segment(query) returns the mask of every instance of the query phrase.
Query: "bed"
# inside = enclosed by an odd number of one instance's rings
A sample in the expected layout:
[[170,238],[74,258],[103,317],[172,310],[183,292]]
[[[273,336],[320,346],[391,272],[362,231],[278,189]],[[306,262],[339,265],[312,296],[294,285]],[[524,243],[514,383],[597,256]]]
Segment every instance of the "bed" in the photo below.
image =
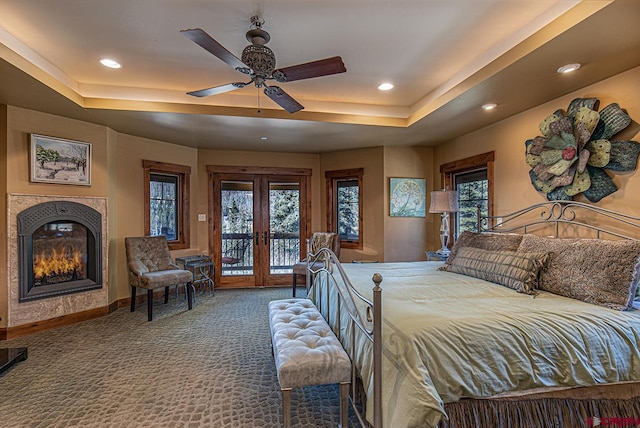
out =
[[[308,279],[309,295],[334,330],[352,359],[354,378],[352,396],[361,424],[376,427],[479,427],[596,426],[603,421],[611,426],[635,426],[640,424],[640,310],[635,309],[639,278],[640,242],[628,234],[634,228],[640,233],[640,219],[580,203],[559,201],[536,205],[501,218],[500,230],[507,233],[466,234],[456,242],[447,266],[440,262],[421,262],[366,264],[341,264],[328,249],[307,258],[325,261],[322,269],[312,268]],[[483,223],[494,224],[489,218]]]

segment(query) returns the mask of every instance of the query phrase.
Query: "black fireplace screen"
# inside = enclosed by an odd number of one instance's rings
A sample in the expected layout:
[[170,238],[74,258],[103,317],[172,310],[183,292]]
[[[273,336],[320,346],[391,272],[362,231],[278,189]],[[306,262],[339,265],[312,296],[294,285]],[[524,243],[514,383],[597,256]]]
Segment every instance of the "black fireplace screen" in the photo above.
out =
[[101,288],[102,284],[101,232],[102,226],[102,215],[92,208],[75,202],[57,201],[39,204],[18,214],[19,285],[20,289],[19,302]]

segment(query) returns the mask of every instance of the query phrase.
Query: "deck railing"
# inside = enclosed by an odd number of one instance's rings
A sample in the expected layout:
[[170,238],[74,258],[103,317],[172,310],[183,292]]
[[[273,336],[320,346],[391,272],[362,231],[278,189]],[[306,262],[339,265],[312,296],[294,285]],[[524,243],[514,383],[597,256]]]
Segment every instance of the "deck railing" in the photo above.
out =
[[[254,236],[250,233],[224,233],[222,236],[222,275],[244,275],[253,273],[254,259]],[[271,273],[291,273],[293,264],[299,261],[300,257],[300,238],[298,233],[289,233],[277,232],[270,234],[269,240],[270,268]],[[260,245],[264,244],[260,241]]]

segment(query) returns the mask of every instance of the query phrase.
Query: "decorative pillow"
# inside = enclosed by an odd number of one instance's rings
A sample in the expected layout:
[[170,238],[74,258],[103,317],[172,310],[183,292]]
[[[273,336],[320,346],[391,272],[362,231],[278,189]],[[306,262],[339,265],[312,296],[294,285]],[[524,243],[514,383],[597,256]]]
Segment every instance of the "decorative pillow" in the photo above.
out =
[[460,248],[469,247],[479,248],[489,250],[516,251],[520,245],[523,235],[519,234],[483,233],[476,233],[464,230],[458,238],[454,245],[446,262],[447,265],[452,263],[456,257]]
[[640,241],[627,240],[562,239],[530,235],[525,234],[518,251],[543,251],[549,253],[549,263],[540,271],[539,288],[553,293],[618,310],[631,309],[640,277]]
[[536,294],[535,290],[539,272],[546,262],[548,254],[541,252],[493,251],[470,247],[460,248],[456,257],[444,270],[482,279],[509,287],[521,293],[530,294]]

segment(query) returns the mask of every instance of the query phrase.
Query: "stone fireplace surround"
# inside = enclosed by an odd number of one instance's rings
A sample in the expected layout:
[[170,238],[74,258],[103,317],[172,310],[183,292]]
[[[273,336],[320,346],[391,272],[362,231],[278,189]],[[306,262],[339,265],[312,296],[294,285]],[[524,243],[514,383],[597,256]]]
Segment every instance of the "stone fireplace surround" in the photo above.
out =
[[[24,325],[46,321],[65,316],[98,309],[108,309],[107,258],[107,203],[106,198],[94,197],[76,197],[18,194],[8,194],[7,263],[8,305],[7,328],[9,329]],[[68,201],[83,204],[98,211],[102,216],[102,288],[73,294],[69,294],[25,302],[19,302],[18,239],[17,215],[24,210],[39,204],[54,201]]]

